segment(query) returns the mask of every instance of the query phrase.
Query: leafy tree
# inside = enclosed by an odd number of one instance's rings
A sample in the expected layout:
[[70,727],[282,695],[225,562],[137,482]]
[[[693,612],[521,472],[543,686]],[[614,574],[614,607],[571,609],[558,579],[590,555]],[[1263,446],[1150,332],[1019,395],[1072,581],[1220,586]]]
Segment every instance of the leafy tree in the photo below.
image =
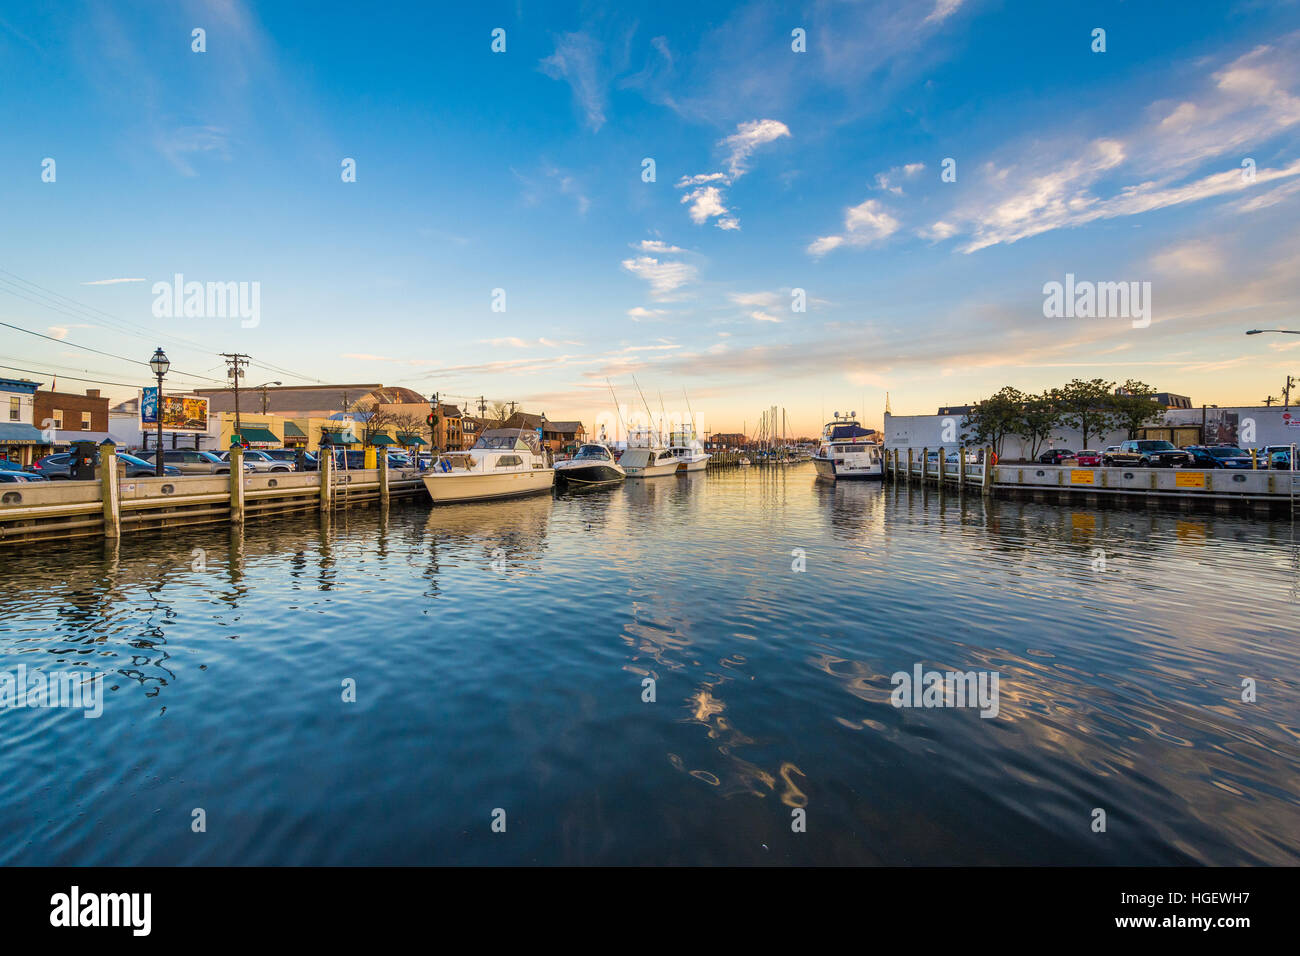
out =
[[1152,387],[1136,380],[1130,379],[1123,386],[1120,394],[1113,396],[1117,425],[1126,428],[1130,439],[1136,438],[1140,429],[1146,426],[1158,423],[1162,418],[1162,410],[1156,401],[1156,393]]
[[990,445],[1001,458],[1003,441],[1008,434],[1016,433],[1026,400],[1025,395],[1013,387],[1005,386],[991,397],[978,403],[964,419],[961,426],[964,431],[963,440],[983,445]]
[[1016,434],[1030,444],[1028,459],[1035,460],[1043,443],[1060,424],[1061,416],[1057,390],[1047,389],[1037,396],[1025,396],[1025,401],[1019,419],[1014,428]]
[[1123,424],[1113,394],[1115,383],[1098,379],[1088,380],[1074,379],[1056,392],[1060,413],[1060,425],[1080,431],[1083,445],[1087,449],[1091,437],[1113,430]]

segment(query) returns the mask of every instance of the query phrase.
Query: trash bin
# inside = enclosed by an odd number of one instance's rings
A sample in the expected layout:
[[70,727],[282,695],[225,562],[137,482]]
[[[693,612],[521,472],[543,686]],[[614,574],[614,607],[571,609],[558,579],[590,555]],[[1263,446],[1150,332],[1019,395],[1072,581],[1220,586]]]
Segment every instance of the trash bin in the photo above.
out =
[[96,476],[96,468],[98,456],[98,444],[92,441],[76,441],[71,444],[70,452],[72,456],[69,462],[70,471],[69,476],[71,480],[94,480]]

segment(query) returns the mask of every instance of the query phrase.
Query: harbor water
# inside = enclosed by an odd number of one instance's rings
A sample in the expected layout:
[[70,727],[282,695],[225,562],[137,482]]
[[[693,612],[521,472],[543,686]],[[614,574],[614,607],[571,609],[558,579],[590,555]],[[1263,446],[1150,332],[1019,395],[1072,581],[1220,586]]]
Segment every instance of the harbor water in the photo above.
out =
[[[103,674],[102,714],[38,706],[0,708],[0,864],[1300,864],[1300,553],[1290,520],[1012,501],[869,483],[826,484],[806,465],[728,470],[506,502],[431,507],[423,503],[251,522],[243,533],[219,527],[124,539],[120,546],[47,544],[0,551],[0,672]],[[896,706],[896,676],[919,670],[997,675],[996,715],[968,706]]]

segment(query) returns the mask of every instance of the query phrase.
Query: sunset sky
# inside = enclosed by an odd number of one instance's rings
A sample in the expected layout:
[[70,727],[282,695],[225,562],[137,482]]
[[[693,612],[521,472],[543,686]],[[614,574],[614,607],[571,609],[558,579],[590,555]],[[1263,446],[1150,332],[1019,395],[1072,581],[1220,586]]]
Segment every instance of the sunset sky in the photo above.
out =
[[[116,400],[148,381],[143,363],[162,344],[177,370],[169,389],[224,381],[220,351],[253,355],[249,383],[381,382],[461,400],[478,395],[589,423],[610,405],[607,378],[630,405],[634,373],[652,404],[680,410],[684,388],[703,428],[752,431],[762,408],[784,405],[793,431],[811,434],[836,409],[879,423],[888,391],[894,413],[933,413],[939,405],[975,401],[1008,383],[1032,391],[1077,377],[1136,378],[1204,403],[1256,404],[1300,371],[1300,336],[1244,336],[1245,329],[1300,326],[1300,6],[1295,3],[1059,3],[924,0],[920,2],[509,4],[318,5],[217,3],[29,5],[0,12],[0,320],[48,339],[0,325],[0,376],[36,378],[69,391],[101,385]],[[1043,285],[1070,275],[1079,281],[1151,283],[1153,318],[1045,318]],[[196,282],[260,282],[260,319],[155,317],[153,285],[179,273]],[[192,51],[194,28],[205,30],[206,52]],[[342,181],[343,160],[355,160],[356,182]],[[505,30],[505,53],[491,50],[496,28]]]

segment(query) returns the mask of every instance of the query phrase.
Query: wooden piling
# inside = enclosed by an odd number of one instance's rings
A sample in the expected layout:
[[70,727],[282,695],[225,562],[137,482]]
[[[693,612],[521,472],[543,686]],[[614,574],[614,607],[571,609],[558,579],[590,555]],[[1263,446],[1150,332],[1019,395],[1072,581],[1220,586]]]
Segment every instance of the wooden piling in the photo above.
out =
[[[100,474],[104,538],[112,540],[121,540],[120,484],[116,446],[111,440],[105,440],[98,448],[98,466]],[[161,448],[157,454],[162,457]]]
[[230,450],[229,499],[230,520],[233,525],[242,525],[244,521],[245,511],[244,450],[241,446],[233,445]]
[[379,492],[381,504],[387,506],[390,502],[389,479],[389,467],[388,456],[386,451],[378,456],[377,461],[379,473]]

